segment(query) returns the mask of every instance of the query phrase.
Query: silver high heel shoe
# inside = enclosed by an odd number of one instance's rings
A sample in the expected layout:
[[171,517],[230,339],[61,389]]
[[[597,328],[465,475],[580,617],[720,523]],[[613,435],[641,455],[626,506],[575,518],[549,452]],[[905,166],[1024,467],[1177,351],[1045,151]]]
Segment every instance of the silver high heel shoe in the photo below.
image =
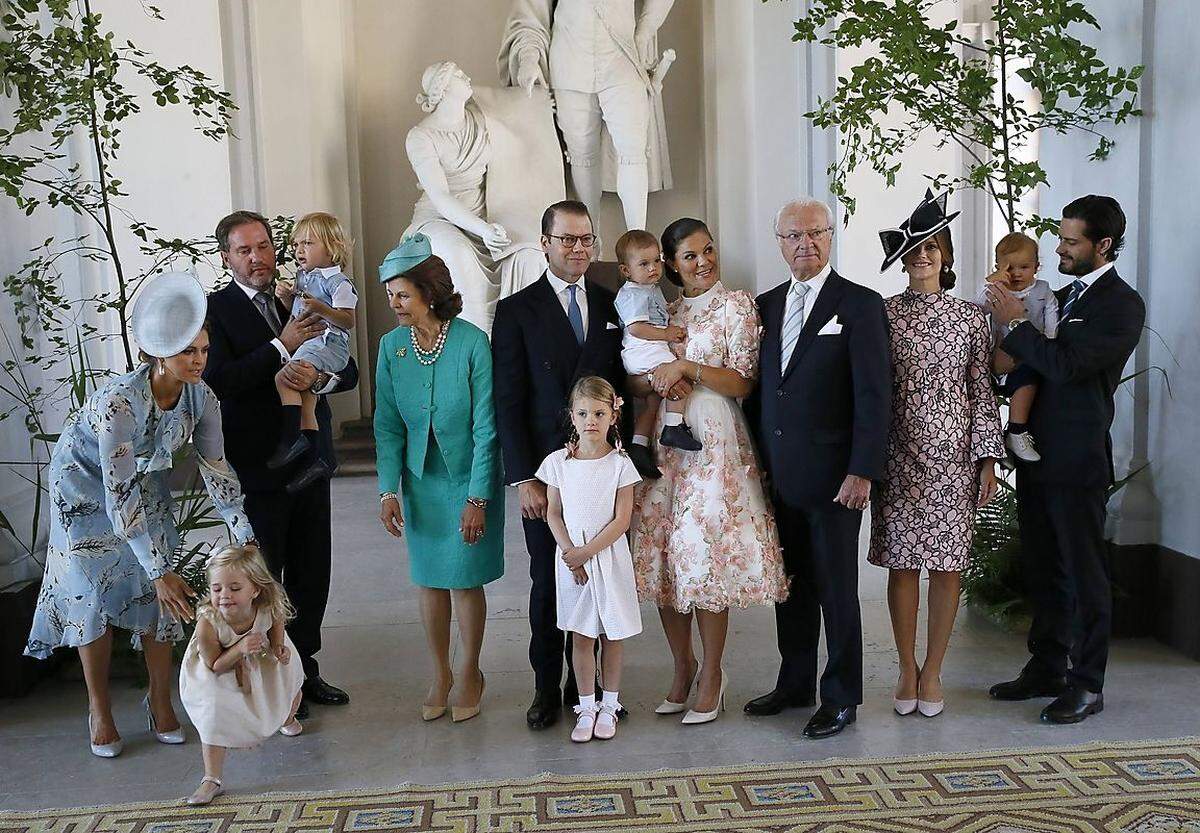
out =
[[725,692],[727,684],[727,677],[722,668],[721,675],[721,683],[717,706],[713,711],[704,712],[700,712],[690,709],[681,721],[682,725],[693,725],[706,723],[714,721],[718,716],[720,711],[725,710]]
[[98,744],[91,741],[91,714],[89,709],[87,716],[87,727],[91,753],[97,757],[106,758],[114,758],[120,755],[123,750],[123,740],[120,738],[113,742],[105,744]]
[[143,704],[147,720],[147,725],[148,729],[155,737],[158,742],[170,745],[177,745],[185,743],[186,739],[182,725],[175,730],[164,732],[158,732],[149,703],[149,697],[147,693],[143,700]]

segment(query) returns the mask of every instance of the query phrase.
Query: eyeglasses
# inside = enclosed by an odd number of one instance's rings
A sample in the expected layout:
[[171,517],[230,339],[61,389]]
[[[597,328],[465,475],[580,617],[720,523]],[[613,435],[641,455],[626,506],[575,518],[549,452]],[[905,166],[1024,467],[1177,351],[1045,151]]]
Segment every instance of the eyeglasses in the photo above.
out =
[[586,248],[591,248],[595,243],[597,239],[596,235],[592,234],[580,235],[559,235],[549,234],[548,237],[562,241],[563,246],[569,249],[573,249],[577,243],[581,243]]
[[795,245],[805,240],[815,242],[826,234],[832,232],[832,227],[824,227],[826,228],[804,230],[800,231],[792,231],[785,234],[776,233],[776,237],[781,241],[785,241],[790,244]]

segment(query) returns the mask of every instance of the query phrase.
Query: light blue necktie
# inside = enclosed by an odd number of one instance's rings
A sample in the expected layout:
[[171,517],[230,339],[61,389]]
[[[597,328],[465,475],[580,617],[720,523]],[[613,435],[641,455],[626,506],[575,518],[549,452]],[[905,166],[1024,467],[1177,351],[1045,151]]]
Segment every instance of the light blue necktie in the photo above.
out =
[[786,313],[781,332],[781,368],[787,368],[805,320],[805,299],[811,287],[806,283],[793,280],[789,293],[794,296]]
[[1072,282],[1066,301],[1061,308],[1059,318],[1060,322],[1066,319],[1070,310],[1076,302],[1086,287],[1086,285],[1080,280],[1077,279]]
[[575,334],[578,343],[582,345],[585,338],[581,309],[577,300],[577,293],[578,287],[575,283],[568,286],[570,297],[567,311],[570,324]]

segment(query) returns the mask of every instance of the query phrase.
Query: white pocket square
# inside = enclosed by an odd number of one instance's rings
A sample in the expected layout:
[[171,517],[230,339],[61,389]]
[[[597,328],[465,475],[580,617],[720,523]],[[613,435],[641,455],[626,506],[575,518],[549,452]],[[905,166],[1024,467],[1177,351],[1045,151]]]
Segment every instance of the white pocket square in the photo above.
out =
[[842,326],[836,317],[825,324],[818,332],[818,336],[840,334],[842,331]]
[[606,329],[612,330],[613,329],[619,329],[618,325],[612,322],[606,322]]
[[1061,323],[1082,323],[1084,319],[1078,318],[1071,318]]

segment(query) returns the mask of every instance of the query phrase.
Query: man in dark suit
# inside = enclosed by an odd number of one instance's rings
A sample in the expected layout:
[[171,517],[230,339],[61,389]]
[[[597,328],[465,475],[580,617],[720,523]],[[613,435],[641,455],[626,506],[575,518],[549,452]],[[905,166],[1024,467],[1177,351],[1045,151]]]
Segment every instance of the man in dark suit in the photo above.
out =
[[[324,322],[315,314],[289,319],[287,310],[275,298],[276,257],[267,220],[254,212],[238,211],[222,219],[215,232],[223,261],[234,277],[229,285],[209,296],[210,350],[204,377],[221,402],[226,454],[241,482],[245,495],[245,509],[272,571],[283,584],[297,613],[287,628],[305,671],[304,698],[299,717],[307,716],[309,702],[336,706],[350,701],[346,693],[322,680],[315,655],[321,647],[321,625],[328,598],[331,567],[330,492],[328,479],[316,479],[290,494],[285,486],[296,474],[296,465],[273,470],[266,466],[279,441],[283,410],[273,381],[282,364],[287,366],[289,383],[295,389],[326,393],[352,389],[359,377],[353,359],[346,370],[330,379],[320,378],[312,364],[288,361],[292,350],[324,330]],[[323,395],[316,406],[321,447],[331,447],[331,412]]]
[[1017,679],[992,686],[990,696],[1002,700],[1056,697],[1040,714],[1047,723],[1076,723],[1103,709],[1102,693],[1110,633],[1112,595],[1104,530],[1108,489],[1114,480],[1110,431],[1114,415],[1113,397],[1127,362],[1138,342],[1145,322],[1145,306],[1140,295],[1120,278],[1114,264],[1124,243],[1125,217],[1116,199],[1089,194],[1064,207],[1059,236],[1059,271],[1075,279],[1057,293],[1060,315],[1057,337],[1049,340],[1025,320],[1022,302],[997,284],[988,285],[993,314],[1013,327],[1001,346],[1006,354],[1032,368],[1042,377],[1028,423],[1041,454],[1040,462],[1019,464],[1017,490],[1022,549],[1022,568],[1034,610],[1028,645],[1031,657]]
[[498,302],[492,332],[495,407],[507,484],[518,486],[532,582],[529,613],[531,630],[529,657],[535,673],[536,694],[526,716],[530,728],[545,728],[557,722],[564,700],[562,685],[565,646],[568,669],[566,702],[577,698],[574,680],[569,672],[570,646],[556,624],[555,542],[546,521],[546,486],[533,477],[544,457],[563,446],[567,435],[566,411],[571,388],[581,376],[600,375],[621,390],[626,379],[620,355],[622,334],[614,305],[614,294],[584,277],[596,242],[591,219],[583,203],[565,200],[549,207],[543,215],[541,243],[549,264],[546,274],[533,284]]
[[759,383],[745,406],[768,475],[790,589],[789,599],[776,605],[777,634],[781,663],[774,690],[745,704],[747,714],[772,715],[788,708],[815,704],[818,642],[823,617],[828,655],[820,686],[821,705],[803,730],[812,739],[835,735],[856,718],[856,706],[862,702],[862,635],[857,583],[859,562],[858,542],[862,511],[869,502],[872,480],[882,476],[890,412],[891,380],[888,342],[882,300],[878,293],[840,277],[829,265],[833,228],[833,215],[825,204],[808,198],[787,204],[777,215],[776,237],[793,277],[757,298],[764,331],[761,344]]

